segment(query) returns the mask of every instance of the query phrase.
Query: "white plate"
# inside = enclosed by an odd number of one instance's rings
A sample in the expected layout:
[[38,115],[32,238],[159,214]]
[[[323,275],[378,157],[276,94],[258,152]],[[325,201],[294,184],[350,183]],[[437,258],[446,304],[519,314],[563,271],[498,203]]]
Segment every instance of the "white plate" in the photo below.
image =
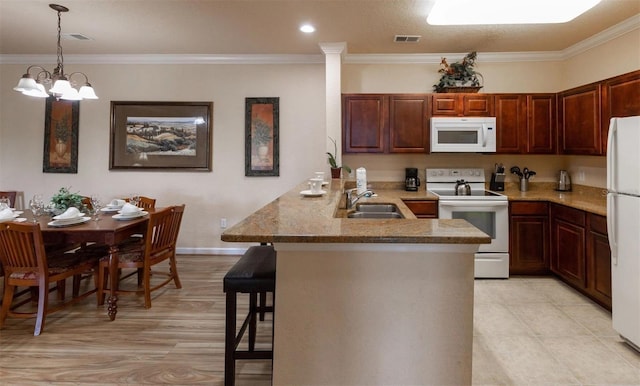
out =
[[15,219],[20,216],[19,215],[14,213],[12,217],[4,218],[0,219],[0,223],[12,221],[16,221]]
[[129,215],[130,214],[123,214],[119,213],[112,216],[112,218],[116,219],[117,220],[126,220],[135,219],[143,216],[148,214],[148,212],[144,211],[140,211],[140,212]]
[[75,223],[80,221],[81,220],[85,217],[84,214],[81,213],[81,215],[76,217],[70,218],[57,218],[53,217],[53,221],[55,221],[57,225],[58,224]]
[[322,184],[322,186],[325,186],[329,184],[329,182],[327,181],[323,181]]
[[123,206],[121,205],[114,205],[108,204],[105,209],[107,208],[111,210],[118,210],[122,209]]
[[14,222],[25,222],[26,220],[26,218],[18,218],[14,219]]
[[88,221],[92,218],[90,217],[80,217],[75,219],[74,218],[75,222],[72,222],[56,220],[50,222],[46,225],[53,227],[63,227],[67,226],[80,224]]
[[312,190],[304,190],[299,193],[302,195],[308,197],[312,197],[321,196],[327,192],[323,190],[319,190],[321,191],[317,193],[310,191]]
[[116,212],[118,212],[123,207],[106,207],[99,210],[109,213]]
[[24,212],[20,210],[15,210],[14,208],[14,214],[19,215],[21,215],[23,212],[24,214]]

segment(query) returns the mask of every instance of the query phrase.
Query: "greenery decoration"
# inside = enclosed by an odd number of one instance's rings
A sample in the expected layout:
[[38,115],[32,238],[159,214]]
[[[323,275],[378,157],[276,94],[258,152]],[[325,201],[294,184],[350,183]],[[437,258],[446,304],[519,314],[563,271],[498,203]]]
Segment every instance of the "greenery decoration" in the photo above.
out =
[[70,207],[77,207],[80,211],[84,211],[88,208],[82,203],[83,196],[77,193],[71,193],[70,188],[62,187],[51,199],[51,203],[52,203],[56,211],[61,213]]
[[446,58],[442,58],[441,67],[438,72],[442,74],[438,84],[433,85],[434,91],[437,92],[444,92],[446,88],[453,87],[481,87],[481,83],[478,77],[482,78],[482,75],[474,70],[475,62],[478,54],[474,51],[467,54],[464,58],[462,62],[456,62],[448,65]]
[[344,169],[347,173],[351,173],[351,169],[350,167],[346,165],[342,165],[342,166],[337,165],[337,161],[335,156],[337,153],[337,145],[336,140],[330,137],[328,138],[333,142],[334,146],[334,151],[333,153],[329,152],[326,153],[328,157],[328,164],[329,162],[331,168],[334,169],[339,169],[337,168]]

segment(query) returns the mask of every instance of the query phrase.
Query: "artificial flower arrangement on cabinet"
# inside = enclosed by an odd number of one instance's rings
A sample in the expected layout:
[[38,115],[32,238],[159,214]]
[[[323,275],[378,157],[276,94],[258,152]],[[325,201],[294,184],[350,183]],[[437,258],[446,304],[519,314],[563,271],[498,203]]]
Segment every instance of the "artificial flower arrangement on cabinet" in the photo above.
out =
[[442,58],[441,67],[438,72],[442,75],[438,83],[433,85],[434,91],[438,93],[463,92],[474,93],[479,91],[482,86],[479,77],[483,80],[482,75],[474,70],[477,54],[475,51],[469,53],[463,58],[462,62],[456,62],[448,65],[446,58]]

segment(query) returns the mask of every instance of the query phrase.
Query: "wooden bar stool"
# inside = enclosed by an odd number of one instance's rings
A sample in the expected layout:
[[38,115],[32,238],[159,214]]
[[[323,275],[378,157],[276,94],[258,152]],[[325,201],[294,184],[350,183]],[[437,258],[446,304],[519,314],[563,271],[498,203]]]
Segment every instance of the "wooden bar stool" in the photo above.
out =
[[[243,256],[225,275],[223,283],[223,289],[226,294],[225,359],[225,386],[231,386],[235,384],[235,360],[240,359],[273,359],[273,327],[272,331],[272,345],[271,350],[255,350],[257,316],[260,312],[260,320],[264,320],[263,312],[274,312],[274,306],[266,306],[264,299],[266,293],[274,293],[275,287],[276,252],[272,246],[262,245],[250,247]],[[236,331],[237,294],[244,293],[249,294],[249,311],[237,334]],[[247,328],[249,329],[248,350],[237,350]],[[257,300],[258,294],[262,294],[259,306]]]

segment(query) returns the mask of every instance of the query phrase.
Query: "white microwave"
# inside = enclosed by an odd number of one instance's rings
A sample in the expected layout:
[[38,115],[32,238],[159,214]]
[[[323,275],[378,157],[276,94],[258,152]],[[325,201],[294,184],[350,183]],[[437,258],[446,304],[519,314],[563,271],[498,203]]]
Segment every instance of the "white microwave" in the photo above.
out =
[[463,152],[494,153],[496,150],[496,117],[431,117],[431,152]]

